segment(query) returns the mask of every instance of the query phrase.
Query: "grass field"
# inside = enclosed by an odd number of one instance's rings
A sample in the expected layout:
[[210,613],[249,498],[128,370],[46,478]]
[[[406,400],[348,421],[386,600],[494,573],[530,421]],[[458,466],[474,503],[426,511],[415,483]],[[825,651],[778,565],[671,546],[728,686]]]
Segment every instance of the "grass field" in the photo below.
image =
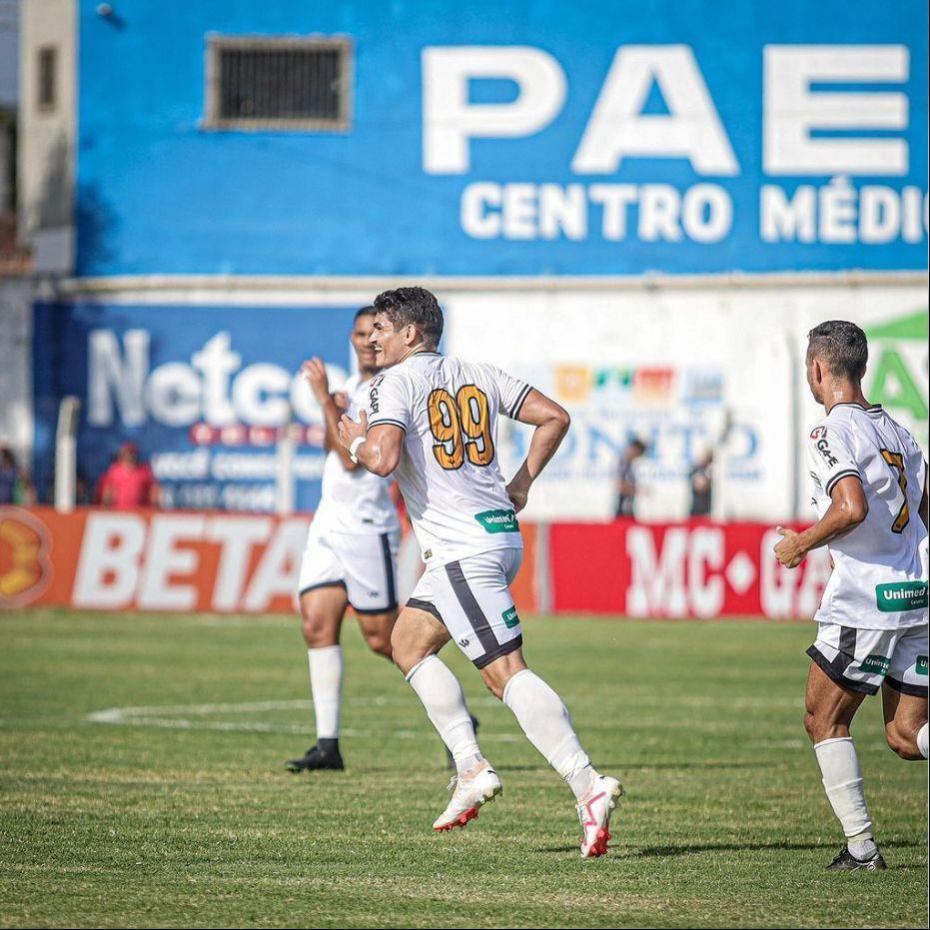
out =
[[583,741],[602,770],[622,776],[627,788],[608,858],[581,862],[572,796],[523,738],[508,710],[495,703],[457,652],[446,650],[482,722],[480,742],[504,780],[505,795],[464,831],[435,836],[429,826],[446,801],[442,750],[414,696],[389,664],[366,653],[354,625],[347,625],[346,772],[294,777],[281,764],[307,747],[310,722],[305,656],[293,618],[107,617],[50,612],[0,615],[0,925],[9,926],[579,927],[828,926],[927,926],[926,765],[902,762],[884,746],[878,701],[869,701],[855,727],[874,818],[889,866],[885,874],[823,872],[841,842],[800,723],[810,625],[767,623],[654,623],[544,618],[527,622],[527,658],[566,698]]

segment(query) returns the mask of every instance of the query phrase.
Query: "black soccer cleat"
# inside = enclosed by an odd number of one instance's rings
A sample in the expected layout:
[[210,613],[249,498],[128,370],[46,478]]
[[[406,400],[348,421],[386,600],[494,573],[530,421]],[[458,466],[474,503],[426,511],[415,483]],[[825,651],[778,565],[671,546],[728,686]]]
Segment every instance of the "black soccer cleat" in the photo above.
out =
[[[456,764],[452,753],[446,748],[447,768],[451,771],[456,771]],[[478,719],[474,714],[469,714],[476,736],[480,723]]]
[[829,871],[848,871],[857,870],[880,871],[888,869],[886,864],[878,849],[869,859],[861,860],[852,855],[847,846],[844,846],[842,850],[825,869]]
[[337,740],[319,740],[316,745],[307,750],[304,756],[286,761],[286,768],[293,773],[299,773],[306,770],[335,770],[340,771],[344,770],[344,763],[340,753]]

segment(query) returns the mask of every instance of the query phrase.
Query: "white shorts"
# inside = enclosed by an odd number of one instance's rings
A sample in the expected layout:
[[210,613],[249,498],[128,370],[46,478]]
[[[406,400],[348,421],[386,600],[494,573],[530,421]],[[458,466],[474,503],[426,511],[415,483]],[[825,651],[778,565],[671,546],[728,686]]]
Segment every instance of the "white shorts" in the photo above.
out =
[[357,613],[383,613],[396,609],[396,561],[399,544],[399,531],[376,534],[344,534],[314,530],[312,523],[300,567],[298,597],[315,589],[331,586],[342,586],[346,591],[349,603]]
[[859,629],[834,623],[819,623],[816,641],[806,652],[812,659],[836,684],[853,691],[874,696],[884,682],[897,691],[910,696],[927,697],[928,690],[928,624],[895,630]]
[[442,622],[463,653],[480,669],[496,659],[522,646],[522,632],[519,618],[508,586],[513,581],[522,562],[523,548],[507,548],[488,551],[429,569],[422,575],[406,605],[429,612]]

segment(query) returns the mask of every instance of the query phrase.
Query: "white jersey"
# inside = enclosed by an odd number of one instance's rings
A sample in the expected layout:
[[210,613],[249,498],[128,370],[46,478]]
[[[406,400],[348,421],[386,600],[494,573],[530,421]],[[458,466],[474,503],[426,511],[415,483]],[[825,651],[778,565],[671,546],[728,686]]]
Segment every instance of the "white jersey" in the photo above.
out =
[[878,405],[866,408],[857,404],[844,403],[835,405],[807,439],[807,458],[815,488],[813,503],[820,518],[831,504],[830,494],[837,482],[848,475],[860,478],[868,505],[868,515],[862,523],[828,543],[834,567],[816,617],[817,621],[864,629],[899,629],[927,623],[927,531],[918,513],[927,477],[927,463],[913,436]]
[[491,549],[522,548],[519,526],[506,490],[497,455],[497,426],[500,413],[516,420],[531,387],[489,364],[470,363],[431,352],[418,352],[371,380],[369,404],[369,425],[392,424],[405,430],[404,450],[395,473],[427,567],[446,564]]
[[[354,534],[379,534],[399,529],[397,512],[389,494],[391,479],[382,478],[360,467],[352,471],[346,470],[338,453],[333,449],[326,457],[322,479],[321,501],[313,519],[314,531]],[[359,410],[366,408],[370,381],[362,381],[355,375],[347,380],[341,389],[349,398],[348,414],[354,419],[359,419]]]

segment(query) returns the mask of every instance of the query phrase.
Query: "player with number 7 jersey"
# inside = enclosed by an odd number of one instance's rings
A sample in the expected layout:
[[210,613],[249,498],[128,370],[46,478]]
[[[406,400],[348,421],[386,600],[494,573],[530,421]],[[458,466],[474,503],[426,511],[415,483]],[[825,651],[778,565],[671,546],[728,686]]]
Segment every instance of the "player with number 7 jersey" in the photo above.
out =
[[[622,791],[617,779],[598,774],[581,746],[565,706],[554,690],[528,667],[522,655],[522,627],[509,588],[522,562],[522,540],[516,513],[525,505],[532,483],[555,453],[569,426],[568,414],[551,399],[492,365],[444,356],[437,350],[444,320],[435,296],[421,287],[388,290],[376,299],[372,339],[383,373],[371,381],[367,411],[357,422],[343,416],[339,439],[360,464],[379,475],[394,474],[404,498],[427,568],[396,623],[391,640],[394,660],[421,700],[430,719],[456,762],[453,797],[432,826],[439,832],[465,825],[503,790],[499,777],[480,751],[458,680],[436,654],[451,638],[479,670],[488,688],[512,710],[527,737],[574,792],[583,832],[580,854],[589,859],[607,852],[610,815]],[[497,457],[497,427],[501,415],[535,426],[525,462],[506,485]]]
[[818,521],[800,533],[779,527],[782,539],[775,547],[775,555],[786,568],[796,568],[810,550],[827,545],[834,567],[815,618],[819,629],[810,649],[805,724],[823,777],[822,783],[847,840],[839,855],[826,867],[830,870],[884,870],[887,866],[874,837],[857,751],[849,728],[864,698],[881,690],[886,738],[891,749],[904,759],[915,761],[928,759],[928,526],[930,519],[926,459],[914,438],[879,405],[869,403],[861,389],[869,355],[866,333],[851,321],[826,321],[810,331],[806,359],[808,387],[826,414],[808,436],[806,448]]

